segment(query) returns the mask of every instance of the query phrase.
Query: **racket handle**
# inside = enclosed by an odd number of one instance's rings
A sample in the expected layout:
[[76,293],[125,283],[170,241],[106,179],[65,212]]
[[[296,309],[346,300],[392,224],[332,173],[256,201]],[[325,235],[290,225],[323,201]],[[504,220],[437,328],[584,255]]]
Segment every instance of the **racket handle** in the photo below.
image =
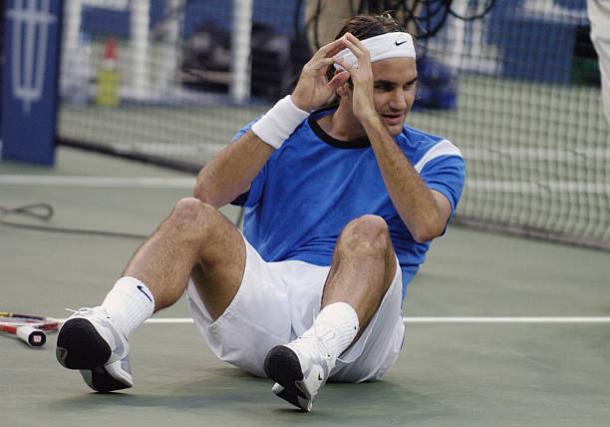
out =
[[17,327],[16,334],[19,338],[25,342],[31,347],[37,347],[45,345],[46,340],[46,334],[41,330],[26,325]]

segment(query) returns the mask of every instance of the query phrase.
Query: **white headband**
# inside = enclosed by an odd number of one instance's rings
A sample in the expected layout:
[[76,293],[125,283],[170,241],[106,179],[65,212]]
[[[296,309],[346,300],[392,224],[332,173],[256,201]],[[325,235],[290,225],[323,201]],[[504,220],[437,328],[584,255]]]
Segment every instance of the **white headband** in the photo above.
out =
[[[371,62],[375,62],[387,59],[396,58],[409,58],[416,59],[416,55],[413,40],[410,34],[402,32],[387,33],[362,40],[361,42],[370,51]],[[352,66],[357,65],[357,59],[349,49],[345,48],[336,55],[337,58],[341,58]],[[334,68],[342,70],[344,69],[338,64],[334,64]]]

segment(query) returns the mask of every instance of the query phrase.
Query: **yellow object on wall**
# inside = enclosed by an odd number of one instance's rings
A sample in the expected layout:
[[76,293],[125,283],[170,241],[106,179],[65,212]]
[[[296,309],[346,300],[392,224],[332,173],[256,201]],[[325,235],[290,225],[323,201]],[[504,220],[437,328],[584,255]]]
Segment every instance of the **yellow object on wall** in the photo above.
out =
[[96,105],[115,107],[119,105],[120,101],[119,93],[120,85],[120,74],[117,69],[117,47],[116,40],[111,38],[106,43],[104,51],[104,55],[101,66],[97,73]]

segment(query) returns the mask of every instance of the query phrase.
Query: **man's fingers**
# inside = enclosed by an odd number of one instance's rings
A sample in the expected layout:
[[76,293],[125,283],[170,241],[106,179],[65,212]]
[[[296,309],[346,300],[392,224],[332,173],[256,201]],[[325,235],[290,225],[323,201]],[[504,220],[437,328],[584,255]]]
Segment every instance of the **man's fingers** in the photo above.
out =
[[350,75],[348,71],[342,71],[338,73],[334,75],[334,76],[329,83],[329,85],[333,91],[335,90],[346,82],[350,77]]
[[350,33],[346,33],[345,35],[346,39],[355,45],[361,50],[366,52],[368,50],[367,49],[364,45],[361,40],[356,37],[352,34]]
[[317,51],[306,65],[307,68],[311,71],[317,72],[321,69],[333,63],[334,61],[333,56],[342,50],[346,48],[343,37],[324,46]]
[[354,64],[352,64],[348,62],[343,58],[334,58],[334,63],[338,64],[346,70],[350,74],[354,71],[358,70],[358,63]]
[[[352,35],[348,33],[344,36],[345,38],[345,44],[348,49],[352,52],[357,59],[361,60],[369,57],[368,49],[361,44],[359,40]],[[351,40],[356,40],[354,41]]]
[[[350,33],[346,33],[344,36],[324,46],[317,51],[306,66],[307,74],[316,75],[320,70],[325,69],[331,64],[336,63],[342,66],[347,72],[344,76],[342,73],[340,77],[335,76],[329,83],[334,89],[335,85],[334,81],[338,82],[337,87],[349,78],[349,74],[353,73],[359,69],[359,64],[370,61],[368,49],[354,36]],[[345,48],[349,49],[357,59],[357,63],[353,65],[347,62],[342,58],[335,55]]]
[[319,60],[318,60],[311,65],[311,69],[317,71],[323,68],[327,68],[327,67],[335,62],[334,58],[330,57],[331,58],[323,58]]
[[325,45],[318,50],[314,55],[314,57],[331,57],[346,47],[344,41],[343,37],[338,39]]

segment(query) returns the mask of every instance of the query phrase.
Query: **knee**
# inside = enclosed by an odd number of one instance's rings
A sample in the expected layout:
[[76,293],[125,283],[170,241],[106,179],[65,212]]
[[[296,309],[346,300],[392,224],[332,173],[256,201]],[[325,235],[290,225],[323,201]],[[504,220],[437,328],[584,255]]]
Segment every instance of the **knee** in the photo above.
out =
[[169,218],[172,225],[176,230],[185,231],[195,231],[195,234],[207,231],[213,228],[215,218],[218,214],[217,210],[212,206],[192,197],[187,197],[178,201]]
[[387,225],[384,219],[375,215],[365,215],[352,221],[346,226],[341,235],[340,242],[343,249],[352,252],[362,253],[368,256],[381,255],[386,253],[391,244]]

